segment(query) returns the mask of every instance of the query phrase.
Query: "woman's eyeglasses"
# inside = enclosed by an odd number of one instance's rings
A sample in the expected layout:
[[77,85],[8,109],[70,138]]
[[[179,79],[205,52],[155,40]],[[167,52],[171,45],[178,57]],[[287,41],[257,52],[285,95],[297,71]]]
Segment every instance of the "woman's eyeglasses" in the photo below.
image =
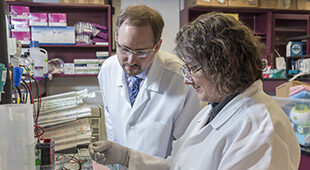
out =
[[194,74],[201,70],[202,68],[202,67],[198,65],[191,67],[190,67],[187,65],[183,65],[180,69],[180,71],[186,81],[188,81],[188,83],[193,83],[192,74]]

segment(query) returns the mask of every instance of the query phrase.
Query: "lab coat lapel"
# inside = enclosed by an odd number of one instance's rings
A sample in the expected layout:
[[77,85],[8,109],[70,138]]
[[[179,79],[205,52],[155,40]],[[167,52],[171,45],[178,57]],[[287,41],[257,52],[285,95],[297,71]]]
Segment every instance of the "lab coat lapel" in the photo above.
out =
[[177,148],[181,148],[179,147],[186,148],[189,146],[199,143],[207,137],[213,128],[212,126],[208,125],[204,126],[210,115],[211,108],[210,104],[209,106],[205,106],[198,114],[202,114],[197,119],[192,121],[190,125],[182,137],[178,140],[174,142],[174,147]]
[[127,101],[126,104],[127,105],[129,106],[127,107],[131,107],[131,104],[130,104],[128,91],[127,82],[125,78],[125,75],[122,69],[122,68],[118,70],[116,84],[117,87],[121,89],[119,89],[120,92],[120,96],[125,100],[123,101]]
[[227,120],[235,114],[243,105],[245,103],[251,99],[251,95],[252,97],[258,91],[262,91],[262,82],[261,80],[257,80],[248,88],[245,91],[238,95],[228,103],[223,108],[214,119],[214,120],[209,123],[215,128],[215,129],[220,128],[223,124],[227,122]]
[[209,119],[211,110],[212,110],[211,107],[210,108],[206,110],[206,114],[204,114],[199,118],[197,122],[197,126],[195,128],[189,135],[191,140],[188,141],[187,145],[193,145],[197,143],[199,143],[207,137],[213,128],[209,123],[209,125],[205,125],[207,120]]
[[161,61],[159,60],[157,55],[156,55],[152,64],[150,67],[148,74],[142,86],[141,87],[135,102],[132,109],[131,110],[131,115],[128,120],[130,124],[134,124],[137,120],[140,115],[143,111],[149,100],[152,92],[158,93],[160,90],[161,79],[163,72],[161,68],[162,66]]

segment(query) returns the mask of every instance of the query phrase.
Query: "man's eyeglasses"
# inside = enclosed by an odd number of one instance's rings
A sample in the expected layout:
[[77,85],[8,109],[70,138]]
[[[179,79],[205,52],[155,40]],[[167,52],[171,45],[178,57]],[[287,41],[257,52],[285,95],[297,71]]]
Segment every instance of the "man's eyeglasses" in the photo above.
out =
[[130,56],[128,55],[133,54],[136,56],[134,57],[141,58],[145,58],[151,53],[155,51],[156,45],[151,49],[145,49],[137,50],[133,50],[125,46],[120,44],[116,41],[115,41],[118,48],[119,48],[119,52],[123,55],[125,55]]
[[184,78],[188,83],[193,83],[192,74],[194,74],[201,70],[202,68],[202,67],[198,65],[192,67],[186,66],[188,65],[183,65],[180,69],[180,71]]

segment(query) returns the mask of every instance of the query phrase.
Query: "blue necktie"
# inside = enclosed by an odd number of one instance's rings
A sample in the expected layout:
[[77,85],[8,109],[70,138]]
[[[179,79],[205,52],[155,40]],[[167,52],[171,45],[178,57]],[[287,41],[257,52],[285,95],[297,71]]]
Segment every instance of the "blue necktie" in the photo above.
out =
[[134,103],[138,94],[139,90],[139,80],[141,79],[135,76],[131,76],[130,78],[129,76],[129,97],[131,104],[132,107]]

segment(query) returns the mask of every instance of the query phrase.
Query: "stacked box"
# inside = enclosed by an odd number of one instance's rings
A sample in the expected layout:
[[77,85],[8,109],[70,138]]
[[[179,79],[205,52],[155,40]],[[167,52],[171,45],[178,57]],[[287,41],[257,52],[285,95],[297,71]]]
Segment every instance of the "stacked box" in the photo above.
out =
[[51,26],[67,26],[67,18],[66,13],[48,13],[48,25]]
[[233,7],[258,7],[258,0],[229,0],[228,2],[228,6]]
[[64,63],[64,74],[69,75],[75,74],[74,65],[74,63]]
[[259,7],[261,8],[265,8],[274,9],[278,8],[278,0],[260,0],[259,3]]
[[59,0],[59,3],[68,3],[75,4],[73,3],[84,4],[104,4],[104,0]]
[[277,3],[278,9],[288,9],[292,10],[293,8],[293,10],[297,9],[297,0],[278,0],[278,5]]
[[70,3],[72,4],[76,1],[74,0],[59,0],[59,3]]
[[96,54],[97,59],[107,59],[109,56],[109,52],[107,51],[97,51]]
[[296,42],[290,41],[287,43],[286,50],[286,56],[289,57],[294,56],[298,56],[302,55],[302,43],[300,42]]
[[73,27],[51,27],[37,26],[33,26],[31,30],[31,34],[33,42],[34,41],[39,41],[40,44],[55,44],[74,45],[75,43],[75,28]]
[[47,13],[30,13],[30,26],[46,26],[48,25],[47,18]]
[[310,10],[310,0],[298,0],[297,9],[302,10]]
[[92,142],[98,141],[101,140],[105,140],[107,139],[104,117],[104,110],[103,106],[99,105],[95,104],[97,105],[90,105],[92,114],[89,118],[90,125],[92,133]]
[[74,68],[75,74],[98,74],[100,70],[100,68],[105,59],[74,59]]
[[13,25],[13,29],[11,29],[11,36],[12,38],[16,38],[18,40],[23,44],[29,44],[30,42],[30,36],[29,17],[30,13],[29,10],[29,6],[19,6],[11,5],[10,7],[10,11],[12,15],[11,19],[10,20],[11,25]]
[[190,0],[183,2],[185,3],[185,7],[200,6],[222,6],[224,7],[228,5],[228,1],[227,3],[228,0]]

